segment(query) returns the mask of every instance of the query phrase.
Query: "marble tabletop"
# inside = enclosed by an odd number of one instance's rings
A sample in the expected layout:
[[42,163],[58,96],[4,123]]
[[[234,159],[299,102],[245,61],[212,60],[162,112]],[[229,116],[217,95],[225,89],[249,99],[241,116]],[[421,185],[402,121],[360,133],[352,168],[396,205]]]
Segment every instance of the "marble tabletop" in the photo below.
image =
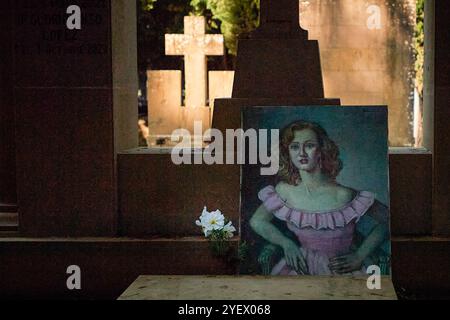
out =
[[119,298],[119,300],[367,300],[397,300],[396,293],[390,277],[381,276],[381,289],[369,290],[367,286],[367,277],[351,277],[343,276],[339,277],[315,276],[284,277],[280,276],[273,277],[253,276],[140,276]]

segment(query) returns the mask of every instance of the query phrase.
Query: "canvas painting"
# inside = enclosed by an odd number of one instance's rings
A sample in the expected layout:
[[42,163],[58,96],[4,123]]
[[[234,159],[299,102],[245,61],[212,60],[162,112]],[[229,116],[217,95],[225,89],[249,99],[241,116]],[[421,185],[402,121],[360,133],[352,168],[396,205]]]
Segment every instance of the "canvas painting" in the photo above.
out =
[[261,163],[244,165],[242,170],[241,221],[242,240],[247,252],[241,266],[241,274],[282,275],[367,275],[368,270],[377,270],[383,275],[390,275],[390,237],[387,106],[333,107],[299,106],[295,107],[245,107],[242,112],[243,130],[278,133],[278,138],[271,134],[258,145],[260,149],[266,147],[276,154],[277,170],[270,174],[262,174]]

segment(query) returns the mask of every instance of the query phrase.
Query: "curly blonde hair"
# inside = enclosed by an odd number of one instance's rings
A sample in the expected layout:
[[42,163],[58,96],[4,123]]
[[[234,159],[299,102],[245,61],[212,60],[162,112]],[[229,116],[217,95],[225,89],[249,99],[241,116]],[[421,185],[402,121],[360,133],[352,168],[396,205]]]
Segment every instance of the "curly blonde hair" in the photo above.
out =
[[292,185],[297,185],[301,180],[299,170],[293,164],[290,158],[289,150],[289,146],[292,142],[294,138],[295,132],[309,129],[315,132],[318,139],[320,151],[321,167],[322,173],[326,174],[330,179],[335,180],[339,173],[343,167],[342,161],[339,158],[339,149],[336,143],[330,139],[326,131],[319,125],[319,124],[300,120],[292,123],[283,129],[281,134],[280,151],[280,168],[278,175],[281,180],[282,181]]

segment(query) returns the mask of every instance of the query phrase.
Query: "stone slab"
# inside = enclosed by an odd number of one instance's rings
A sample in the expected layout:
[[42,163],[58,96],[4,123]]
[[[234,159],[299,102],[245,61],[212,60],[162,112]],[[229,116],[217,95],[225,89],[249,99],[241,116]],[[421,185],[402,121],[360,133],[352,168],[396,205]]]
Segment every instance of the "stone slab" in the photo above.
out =
[[[24,298],[91,299],[117,299],[139,275],[178,275],[182,274],[191,275],[236,275],[236,268],[220,259],[209,256],[209,248],[206,242],[200,238],[161,239],[98,238],[72,239],[65,238],[39,239],[13,237],[6,232],[0,232],[0,275],[0,298]],[[394,238],[392,240],[392,254],[393,282],[399,294],[426,298],[449,296],[450,288],[450,238],[414,237]],[[74,263],[79,264],[83,271],[84,289],[77,292],[67,290],[65,285],[67,277],[66,267]]]
[[339,277],[313,277],[309,276],[293,277],[253,277],[247,276],[243,277],[203,276],[140,276],[119,298],[119,300],[367,300],[396,300],[397,298],[394,287],[389,277],[382,277],[381,290],[368,290],[367,285],[367,278]]
[[[89,1],[81,0],[77,3],[82,9],[82,30],[68,30],[66,26],[66,8],[73,3],[69,0],[53,1],[20,0],[13,2],[14,16],[14,95],[16,147],[17,185],[21,235],[30,236],[115,236],[117,232],[116,174],[115,170],[117,149],[137,146],[136,124],[137,112],[126,101],[137,101],[131,97],[130,92],[136,92],[136,83],[125,84],[130,79],[136,79],[136,61],[135,50],[130,49],[126,55],[122,38],[128,28],[120,26],[136,20],[135,4],[125,0],[116,0],[113,7],[110,0]],[[110,26],[114,20],[114,29]]]
[[428,237],[394,237],[392,240],[392,274],[393,280],[399,293],[404,292],[411,292],[415,293],[420,297],[426,298],[443,296],[450,297],[450,238]]
[[17,158],[17,178],[19,201],[20,231],[29,236],[108,236],[115,235],[117,216],[115,205],[114,148],[112,114],[112,92],[108,89],[22,89],[16,92],[16,117],[21,120],[16,124]]
[[450,236],[450,199],[448,194],[450,179],[450,136],[447,131],[450,126],[450,110],[448,106],[450,97],[450,78],[449,71],[450,43],[448,40],[448,33],[450,22],[448,18],[450,11],[450,7],[446,1],[434,1],[429,4],[434,4],[435,8],[435,48],[433,51],[435,59],[433,66],[435,70],[434,87],[434,105],[434,112],[433,116],[434,132],[433,174],[434,178],[433,190],[433,235]]
[[[237,225],[239,221],[240,185],[239,166],[221,165],[189,165],[177,166],[172,163],[170,155],[171,148],[133,149],[119,154],[119,203],[121,215],[121,226],[123,234],[130,236],[167,234],[172,236],[198,234],[198,227],[193,224],[205,204],[212,210],[218,208]],[[390,150],[390,178],[391,232],[393,236],[412,235],[417,236],[431,234],[431,155],[428,151],[405,148],[395,148]],[[178,226],[174,227],[175,220]]]
[[211,111],[211,125],[213,121],[212,117],[214,113],[214,103],[216,99],[221,98],[231,98],[232,94],[233,85],[234,77],[234,71],[209,71],[209,104]]
[[435,94],[434,131],[433,176],[434,177],[433,190],[433,234],[441,236],[450,236],[450,199],[449,195],[450,175],[450,135],[448,134],[450,125],[450,109],[447,107],[450,100],[450,85],[443,87],[436,87]]
[[201,133],[203,134],[205,131],[211,127],[210,121],[211,115],[211,108],[203,106],[201,107],[191,108],[187,107],[183,107],[179,108],[180,119],[180,123],[179,127],[188,130],[193,137],[194,135],[195,122],[202,122],[202,129]]
[[284,98],[297,96],[315,98],[324,98],[324,93],[319,52],[319,45],[317,41],[307,41],[292,39],[240,39],[239,44],[239,53],[237,59],[233,89],[233,98]]
[[214,111],[212,127],[220,130],[224,133],[226,129],[234,129],[241,128],[241,111],[243,107],[260,106],[288,106],[311,105],[340,105],[340,99],[316,99],[294,96],[289,98],[242,98],[220,99],[215,99],[215,109]]
[[[302,0],[300,24],[309,31],[310,39],[318,40],[320,45],[320,53],[324,83],[325,96],[339,96],[345,105],[358,105],[363,104],[388,105],[390,114],[389,121],[390,143],[394,146],[410,146],[414,143],[412,126],[409,120],[412,116],[413,104],[414,76],[414,29],[416,17],[416,1],[412,0],[373,0],[369,2],[365,1],[343,0],[336,1],[320,0],[310,1]],[[380,19],[376,19],[378,14]]]
[[0,203],[0,212],[12,213],[16,213],[18,212],[18,208],[17,205],[8,203]]
[[165,235],[176,236],[201,234],[201,229],[195,224],[205,205],[211,210],[220,209],[225,216],[232,221],[235,226],[239,227],[240,169],[238,165],[175,165],[171,160],[170,148],[150,153],[142,153],[137,150],[119,154],[118,159],[119,202],[121,231],[123,235],[132,236]]
[[148,71],[147,74],[148,80],[147,80],[149,127],[149,131],[150,135],[169,135],[176,129],[180,128],[180,115],[182,102],[181,101],[182,79],[181,71],[175,70],[164,70],[162,71]]
[[112,69],[111,12],[110,0],[93,1],[89,0],[78,0],[77,4],[82,10],[83,17],[81,30],[68,30],[66,26],[67,15],[66,8],[74,3],[70,0],[52,1],[30,0],[13,1],[14,9],[14,39],[15,61],[20,63],[15,63],[15,87],[107,87],[111,85],[112,79]]
[[9,232],[18,230],[18,214],[16,213],[12,213],[4,212],[0,209],[0,232],[4,232],[5,231]]
[[137,60],[137,37],[129,36],[137,33],[137,20],[136,9],[137,3],[133,1],[121,0],[111,1],[111,14],[112,18],[111,29],[112,57],[112,78],[113,96],[114,136],[114,146],[116,151],[126,150],[138,146],[138,135],[136,135],[136,120],[138,117],[138,109],[135,107],[136,103],[136,92],[138,92],[139,86]]
[[410,235],[431,235],[432,209],[432,154],[426,150],[422,149],[398,148],[391,148],[389,157],[390,189],[391,232],[393,236]]

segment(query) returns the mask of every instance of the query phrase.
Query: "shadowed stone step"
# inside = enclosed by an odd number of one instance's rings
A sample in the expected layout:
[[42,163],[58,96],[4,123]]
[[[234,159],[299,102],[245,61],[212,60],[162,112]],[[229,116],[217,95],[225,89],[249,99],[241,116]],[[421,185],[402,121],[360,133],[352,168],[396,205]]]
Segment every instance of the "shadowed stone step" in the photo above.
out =
[[[167,239],[157,238],[145,240],[139,239],[115,238],[53,239],[0,238],[0,297],[54,298],[117,299],[139,275],[237,275],[237,265],[220,258],[213,257],[207,241],[200,237],[189,238]],[[392,242],[392,257],[393,281],[397,291],[407,290],[409,292],[437,295],[450,292],[450,273],[441,270],[450,270],[450,238],[421,237],[403,238],[393,237]],[[68,291],[65,285],[68,276],[66,273],[67,267],[76,264],[81,268],[83,290],[78,292]],[[234,250],[238,248],[238,241],[235,239],[231,242]]]
[[17,213],[13,213],[0,211],[0,232],[9,231],[17,231],[18,229],[18,215]]
[[[208,241],[201,237],[191,237],[187,238],[170,238],[137,239],[123,238],[47,238],[43,239],[31,238],[0,238],[0,298],[9,297],[15,297],[73,299],[79,298],[92,299],[116,299],[140,274],[167,275],[232,275],[237,273],[237,264],[230,261],[226,258],[216,257],[212,254]],[[66,281],[69,276],[66,272],[70,265],[78,265],[81,270],[81,282],[82,290],[67,290]],[[237,253],[238,240],[234,239],[230,242],[232,255]]]
[[450,288],[450,238],[430,237],[392,237],[392,273],[393,281],[399,294],[406,292],[425,297],[436,297],[449,296]]
[[16,213],[18,212],[18,208],[16,204],[12,204],[0,203],[0,213]]
[[120,222],[122,235],[130,237],[142,237],[156,235],[167,235],[171,237],[202,235],[202,230],[195,224],[205,205],[211,211],[218,209],[237,227],[239,223],[240,213],[239,205],[240,193],[240,167],[236,165],[174,165],[171,159],[170,149],[161,149],[161,153],[156,153],[155,149],[136,149],[118,155],[119,193]]

